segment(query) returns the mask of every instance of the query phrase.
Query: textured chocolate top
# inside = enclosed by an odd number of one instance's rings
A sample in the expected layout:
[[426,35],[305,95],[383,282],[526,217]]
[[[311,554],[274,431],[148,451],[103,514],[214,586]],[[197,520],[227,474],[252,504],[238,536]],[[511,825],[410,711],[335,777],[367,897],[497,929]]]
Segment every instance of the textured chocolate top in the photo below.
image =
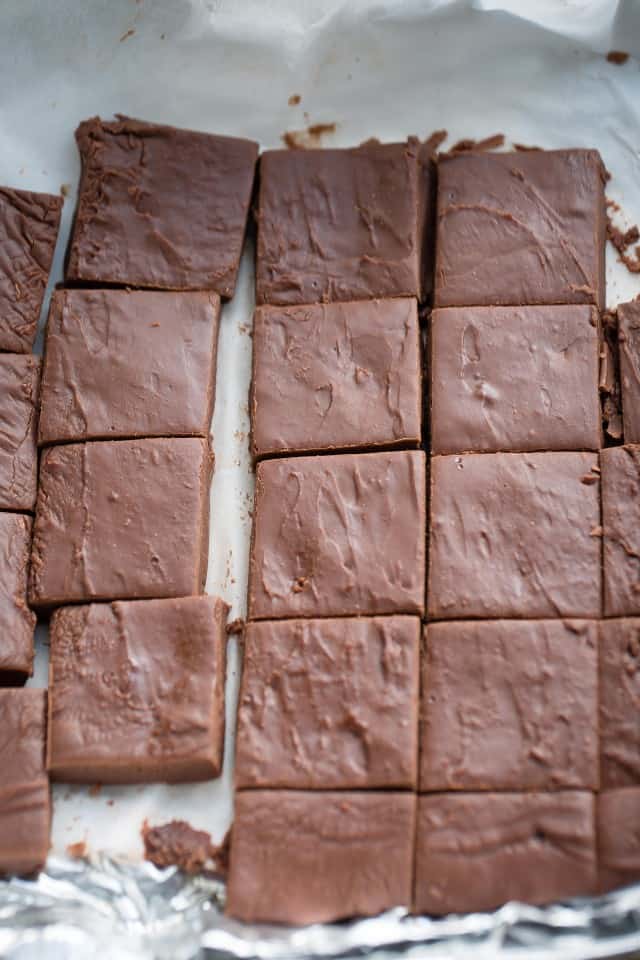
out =
[[602,484],[602,501],[604,540],[604,616],[622,616],[640,613],[640,445],[607,448],[601,452]]
[[42,455],[32,554],[30,598],[34,605],[49,606],[84,600],[181,596],[202,592],[207,571],[209,488],[213,460],[207,440],[184,438],[72,444],[48,448]]
[[55,611],[51,620],[50,643],[48,770],[55,779],[77,782],[129,783],[160,781],[170,782],[204,780],[220,775],[224,732],[224,697],[227,606],[219,599],[206,596],[69,607]]
[[417,451],[286,458],[261,462],[257,467],[253,538],[249,577],[249,616],[254,619],[306,616],[332,616],[424,612],[426,499],[425,454]]
[[561,452],[521,454],[477,454],[431,458],[431,515],[428,607],[430,618],[442,619],[509,617],[598,617],[600,613],[600,514],[597,454]]
[[415,911],[437,915],[491,910],[510,900],[539,904],[596,892],[596,862],[593,793],[578,791],[562,791],[554,793],[438,794],[418,797],[416,854]]
[[606,619],[600,623],[600,664],[599,687],[601,773],[601,784],[603,788],[640,786],[640,619]]
[[50,814],[49,784],[45,768],[46,690],[30,689],[0,690],[0,769],[2,773],[0,780],[0,874],[30,874],[39,870],[44,864],[49,848]]
[[417,777],[417,733],[419,682],[419,619],[412,617],[269,621],[247,625],[236,739],[236,786],[241,787],[287,787],[300,789],[415,788]]
[[257,790],[236,793],[226,910],[230,915],[246,921],[303,924],[376,914],[394,906],[410,905],[416,797],[409,793],[379,792],[337,792],[267,791]]
[[108,290],[73,290],[55,292],[48,319],[39,432],[40,444],[99,438],[112,439],[141,436],[208,435],[214,400],[216,356],[220,302],[217,294],[195,292],[175,293],[171,292]]
[[640,301],[634,301],[617,306],[621,389],[624,438],[627,443],[640,442]]
[[19,353],[30,353],[35,340],[41,307],[53,259],[62,209],[62,197],[0,187],[0,351]]
[[605,892],[621,886],[640,881],[640,832],[637,827],[640,822],[640,788],[603,791],[597,798],[597,822],[599,865],[599,883],[601,892]]
[[34,654],[34,634],[36,618],[27,605],[28,564],[31,539],[32,519],[26,516],[0,512],[0,687],[4,680],[17,680],[31,674]]
[[174,289],[210,289],[225,297],[233,296],[251,197],[258,146],[251,141],[211,135],[147,123],[121,116],[116,122],[105,122],[96,117],[81,123],[75,134],[83,164],[76,216],[67,269],[67,279]]
[[40,376],[40,359],[30,355],[0,355],[0,494],[0,510],[33,511],[35,506],[37,483],[37,452],[36,447],[37,413]]
[[420,296],[421,202],[422,179],[419,175],[418,144],[412,141],[398,144],[369,144],[350,149],[294,150],[267,151],[260,157],[260,179],[256,281],[256,299],[259,304],[303,304],[321,301],[343,301],[396,296]]
[[601,415],[599,395],[599,343],[596,308],[575,305],[561,306],[452,308],[433,311],[431,318],[431,425],[432,451],[437,454],[473,452],[598,449],[602,444]]
[[598,692],[597,627],[594,621],[528,620],[432,623],[426,630],[426,649],[422,664],[422,693],[420,790],[425,791],[466,790],[539,790],[565,788],[598,788]]
[[605,244],[604,170],[599,154],[593,149],[507,153],[468,153],[442,157],[439,164],[435,292],[435,306],[451,306],[512,304],[594,303],[603,308],[605,300],[604,254]]
[[281,308],[264,306],[256,311],[254,323],[252,401],[252,451],[255,456],[294,451],[314,451],[382,445],[418,445],[421,437],[421,367],[418,320],[416,300],[401,299]]

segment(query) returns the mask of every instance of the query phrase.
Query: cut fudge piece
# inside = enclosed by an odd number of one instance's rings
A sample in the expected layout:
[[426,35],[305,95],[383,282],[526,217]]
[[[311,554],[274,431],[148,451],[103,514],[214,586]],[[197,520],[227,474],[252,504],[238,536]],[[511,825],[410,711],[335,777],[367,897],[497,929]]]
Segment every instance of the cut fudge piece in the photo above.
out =
[[57,610],[52,617],[50,637],[49,716],[47,765],[52,777],[64,781],[115,783],[196,781],[217,777],[221,771],[224,733],[224,697],[227,605],[215,598],[202,596],[177,599],[147,600],[69,607]]
[[0,768],[2,772],[0,782],[0,875],[28,875],[42,869],[48,853],[50,829],[50,806],[49,783],[45,766],[46,709],[46,690],[30,689],[0,690]]
[[607,448],[601,451],[600,457],[602,473],[602,518],[604,545],[604,616],[620,616],[640,614],[640,444]]
[[395,906],[410,905],[416,797],[409,793],[379,792],[322,792],[252,790],[236,793],[226,910],[232,916],[250,922],[305,924],[376,914]]
[[254,324],[252,400],[252,451],[255,457],[278,453],[318,451],[381,446],[418,446],[421,438],[421,365],[417,305],[415,299],[399,299],[291,307],[261,307],[256,311]]
[[214,400],[216,355],[220,301],[216,293],[112,290],[57,290],[52,300],[47,329],[39,435],[40,444],[97,439],[185,435],[208,436]]
[[284,787],[300,789],[415,788],[417,777],[417,754],[420,620],[415,617],[393,617],[311,620],[265,621],[247,625],[236,741],[236,786],[241,787]]
[[36,606],[52,606],[87,600],[173,597],[201,593],[207,571],[209,490],[213,458],[207,440],[183,438],[99,442],[47,448],[42,455],[30,574],[30,601]]
[[618,305],[617,311],[618,323],[618,334],[622,399],[623,430],[625,442],[634,443],[640,441],[640,300]]
[[106,122],[96,117],[81,123],[75,134],[82,161],[82,176],[67,269],[67,280],[170,289],[208,289],[230,298],[234,292],[251,198],[258,145],[250,141],[190,131],[143,122],[122,116],[115,122]]
[[597,310],[586,305],[551,306],[446,308],[433,311],[431,321],[431,433],[433,454],[477,452],[555,450],[598,450],[603,443],[599,391],[599,342]]
[[406,613],[424,612],[426,502],[425,455],[420,451],[334,455],[268,460],[257,464],[254,522],[249,578],[249,614],[252,619]]
[[497,620],[480,622],[469,621],[430,624],[425,633],[426,646],[422,666],[422,696],[420,746],[420,788],[423,792],[454,790],[552,790],[564,788],[598,788],[598,683],[597,626],[594,621],[530,620]]
[[432,619],[575,617],[591,618],[600,616],[600,514],[597,454],[580,452],[527,453],[504,453],[433,457],[431,463],[431,513],[428,612]]
[[0,354],[0,391],[2,398],[0,405],[0,510],[21,511],[33,511],[35,505],[37,485],[37,451],[36,447],[37,415],[40,375],[40,360],[34,356]]
[[48,194],[27,192],[0,186],[0,350],[15,353],[30,353],[35,340],[40,312],[53,259],[62,211],[62,198]]
[[419,296],[421,283],[422,203],[422,172],[417,141],[392,144],[368,143],[355,149],[289,150],[268,151],[261,156],[256,277],[256,297],[258,304],[305,304],[323,301],[344,301],[397,296]]
[[604,270],[606,227],[604,196],[605,172],[597,150],[571,150],[506,153],[470,153],[441,157],[439,163],[435,290],[435,306],[455,306],[512,304],[592,303],[605,308],[605,274]]
[[626,885],[640,881],[640,788],[624,788],[604,791],[597,796],[597,830],[599,865],[599,882],[601,893]]
[[31,674],[34,654],[34,634],[36,618],[27,605],[28,567],[32,525],[31,518],[21,515],[0,512],[0,686],[23,682]]
[[435,794],[418,797],[417,814],[416,868],[414,912],[438,915],[492,910],[511,900],[540,904],[594,893],[597,885],[593,794],[585,791],[563,791],[554,793],[483,793]]
[[603,789],[630,786],[640,786],[640,618],[602,620],[600,628],[599,684],[600,764],[601,785]]

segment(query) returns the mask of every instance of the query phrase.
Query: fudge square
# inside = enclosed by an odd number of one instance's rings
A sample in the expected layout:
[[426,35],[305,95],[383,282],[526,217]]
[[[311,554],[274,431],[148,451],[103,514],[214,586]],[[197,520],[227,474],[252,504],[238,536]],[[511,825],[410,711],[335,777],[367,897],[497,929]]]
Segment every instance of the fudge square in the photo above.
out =
[[468,153],[439,158],[438,175],[435,306],[448,306],[573,303],[590,303],[605,308],[605,274],[604,270],[606,227],[604,191],[605,173],[599,154],[591,149],[508,153]]
[[638,828],[640,821],[640,787],[602,791],[597,798],[597,829],[599,868],[599,886],[602,893],[640,880],[640,832]]
[[601,452],[602,486],[604,585],[604,616],[620,616],[640,614],[640,445],[627,445],[607,448]]
[[208,436],[213,408],[220,301],[217,294],[204,292],[137,291],[131,290],[57,290],[52,298],[47,327],[39,434],[39,444],[96,439],[115,439],[142,436]]
[[640,301],[634,301],[617,306],[621,390],[624,440],[629,443],[640,442]]
[[257,466],[253,534],[249,575],[249,615],[251,619],[417,613],[424,612],[426,504],[425,455],[420,451],[295,457],[262,461]]
[[238,712],[235,773],[237,787],[282,787],[302,789],[416,788],[417,776],[420,622],[416,616],[252,622],[246,627],[243,668]]
[[73,782],[129,783],[196,781],[217,777],[222,768],[227,605],[217,598],[200,596],[176,599],[144,600],[61,608],[52,615],[50,637],[49,716],[47,763],[52,778]]
[[62,207],[62,197],[0,187],[0,351],[15,353],[30,353],[35,340],[40,312],[52,264],[60,222]]
[[309,792],[302,791],[252,790],[236,792],[226,907],[227,914],[245,921],[296,924],[308,924],[376,914],[395,906],[410,906],[411,894],[416,797],[410,793],[365,791]]
[[46,704],[47,693],[44,689],[0,689],[0,768],[2,775],[0,794],[0,875],[29,875],[42,869],[48,853],[50,829],[50,805],[49,782],[45,766]]
[[414,912],[438,915],[493,910],[506,902],[515,900],[533,904],[542,904],[575,896],[594,894],[597,884],[596,867],[594,795],[586,791],[571,790],[558,792],[433,794],[418,797]]
[[433,623],[426,628],[423,662],[420,750],[420,791],[480,790],[555,790],[565,788],[597,789],[599,783],[598,728],[598,654],[596,621],[572,620],[495,620]]
[[417,302],[410,298],[290,307],[258,307],[254,321],[252,399],[252,454],[257,458],[268,454],[385,446],[418,446],[421,438],[421,364]]
[[34,511],[37,486],[37,451],[36,446],[37,416],[40,376],[40,359],[29,355],[0,354],[0,392],[2,399],[0,406],[0,510],[19,511]]
[[251,199],[258,146],[251,141],[201,133],[148,123],[121,116],[113,123],[95,117],[80,124],[75,135],[83,164],[74,229],[69,254],[66,280],[173,289],[208,289],[230,298],[234,292]]
[[27,605],[28,567],[32,526],[32,518],[23,515],[0,512],[0,686],[23,682],[31,673],[34,654],[34,634],[36,617]]
[[640,618],[605,619],[600,623],[599,692],[600,753],[600,769],[601,785],[603,789],[631,786],[640,786]]
[[598,450],[602,444],[599,384],[600,351],[597,310],[585,305],[444,308],[431,312],[431,437],[433,454],[476,452],[555,450]]
[[207,440],[191,438],[95,442],[50,447],[42,454],[30,573],[30,602],[37,606],[56,606],[78,601],[172,597],[201,593],[207,576],[209,489],[213,459]]
[[506,453],[432,457],[431,463],[431,513],[428,612],[432,619],[598,617],[600,613],[600,514],[597,454],[578,452]]

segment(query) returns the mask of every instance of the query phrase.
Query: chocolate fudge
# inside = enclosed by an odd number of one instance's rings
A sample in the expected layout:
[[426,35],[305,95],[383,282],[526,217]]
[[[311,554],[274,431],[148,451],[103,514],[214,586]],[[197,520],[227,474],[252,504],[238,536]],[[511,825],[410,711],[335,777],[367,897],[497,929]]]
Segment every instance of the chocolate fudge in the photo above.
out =
[[604,580],[604,616],[620,616],[640,614],[640,444],[606,448],[601,452]]
[[49,715],[47,765],[52,778],[63,781],[114,783],[197,781],[217,777],[221,770],[224,738],[225,628],[228,607],[217,598],[201,596],[176,599],[146,600],[61,608],[52,615],[50,634]]
[[421,364],[417,305],[415,299],[397,299],[291,307],[263,307],[256,310],[254,324],[251,420],[253,457],[275,454],[383,446],[418,446],[421,438]]
[[234,292],[252,192],[258,145],[250,141],[178,129],[119,116],[113,123],[95,117],[80,124],[75,134],[83,165],[76,214],[67,267],[67,280],[98,284],[111,283],[142,287],[213,290],[225,297],[231,297]]
[[425,455],[417,451],[286,458],[262,461],[257,468],[253,535],[249,575],[249,615],[251,619],[417,613],[424,611],[426,502]]
[[321,793],[299,791],[251,790],[236,793],[226,908],[228,914],[244,921],[305,924],[376,914],[395,906],[410,905],[416,798],[411,793],[342,791]]
[[45,767],[46,706],[47,691],[29,688],[16,690],[0,689],[0,772],[0,875],[31,875],[42,868],[48,854],[51,817],[49,783]]
[[34,654],[34,634],[36,618],[27,605],[28,567],[32,525],[31,518],[23,515],[0,512],[0,686],[23,682],[31,674]]
[[420,620],[416,617],[392,617],[250,622],[246,629],[243,670],[238,712],[235,774],[237,787],[285,787],[299,789],[416,788],[417,754]]
[[599,866],[599,885],[602,893],[623,886],[640,881],[640,832],[638,828],[640,821],[640,787],[602,791],[596,799]]
[[599,617],[601,591],[599,473],[597,454],[582,452],[506,453],[432,457],[431,463],[431,511],[428,610],[431,619]]
[[605,308],[605,252],[606,224],[604,190],[605,172],[598,151],[578,149],[508,153],[467,153],[440,157],[438,173],[437,228],[435,283],[435,306],[448,306],[589,303]]
[[498,620],[433,623],[426,628],[422,675],[420,790],[424,792],[456,790],[555,790],[565,788],[597,789],[598,785],[598,672],[597,625],[594,621],[564,620]]
[[32,605],[50,607],[78,601],[172,597],[201,593],[207,572],[209,489],[213,459],[207,440],[183,438],[99,442],[51,447],[42,452],[29,584]]
[[622,399],[623,428],[625,443],[636,443],[640,441],[640,300],[618,305],[617,311],[618,323],[618,334]]
[[599,343],[597,310],[585,305],[562,306],[480,307],[435,309],[431,316],[431,449],[434,454],[477,452],[556,450],[598,450],[603,443],[599,391]]
[[597,885],[593,793],[573,790],[553,793],[474,793],[425,795],[418,798],[414,912],[438,915],[492,910],[512,899],[540,905],[568,897],[593,894]]
[[112,290],[59,290],[53,296],[48,320],[42,386],[42,406],[39,424],[39,442],[43,444],[94,439],[115,439],[142,436],[208,436],[214,401],[216,356],[220,302],[217,293]]
[[36,446],[37,416],[40,376],[40,359],[32,356],[0,354],[0,510],[32,512],[35,506],[37,483],[37,451]]
[[46,287],[51,269],[61,217],[62,197],[0,187],[0,351],[15,353],[30,353],[36,337],[38,322]]
[[631,786],[640,786],[640,618],[607,619],[600,623],[599,721],[600,725],[600,757],[601,785],[603,789]]

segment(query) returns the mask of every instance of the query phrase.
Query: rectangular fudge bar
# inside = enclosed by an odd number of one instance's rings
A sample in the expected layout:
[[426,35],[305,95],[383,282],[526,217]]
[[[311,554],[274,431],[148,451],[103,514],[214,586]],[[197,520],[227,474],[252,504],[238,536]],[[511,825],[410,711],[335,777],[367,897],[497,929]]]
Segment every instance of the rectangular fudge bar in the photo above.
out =
[[598,668],[597,625],[595,621],[561,620],[500,620],[435,623],[425,628],[425,653],[423,657],[420,746],[420,788],[422,792],[457,790],[503,790],[522,791],[572,788],[597,789],[599,783],[598,732]]
[[213,597],[200,596],[177,599],[147,600],[60,608],[52,616],[50,634],[49,716],[47,766],[53,779],[74,782],[128,783],[197,781],[219,776],[222,765],[224,730],[224,700],[227,605]]
[[617,307],[621,390],[624,439],[626,443],[636,443],[640,441],[640,300],[622,304]]
[[19,511],[34,511],[37,486],[37,451],[36,447],[37,417],[40,376],[40,359],[32,356],[0,354],[0,510]]
[[305,789],[415,788],[417,780],[417,754],[420,620],[416,617],[386,617],[252,622],[247,626],[238,714],[235,773],[237,787],[281,787]]
[[249,575],[249,615],[252,620],[307,616],[336,616],[411,613],[420,614],[424,611],[426,502],[425,455],[419,451],[286,458],[263,461],[257,467],[253,534]]
[[599,389],[599,339],[597,310],[584,304],[563,306],[475,307],[436,309],[431,316],[431,437],[433,454],[476,452],[521,452],[540,450],[597,450],[603,445]]
[[251,199],[258,146],[255,142],[147,123],[121,116],[114,123],[95,117],[81,123],[75,134],[83,165],[75,221],[67,268],[67,280],[170,289],[208,289],[230,298],[234,292]]
[[601,785],[603,789],[632,786],[640,786],[640,618],[606,619],[600,623],[599,694],[600,760]]
[[524,454],[506,453],[432,457],[431,464],[431,513],[428,598],[428,612],[431,619],[598,617],[600,613],[600,516],[598,455],[584,452],[549,452]]
[[2,773],[0,781],[0,875],[30,875],[43,867],[49,849],[50,821],[50,804],[49,783],[45,767],[46,706],[47,691],[29,688],[16,690],[0,690],[0,769]]
[[48,607],[90,600],[131,599],[171,597],[201,593],[207,576],[209,491],[213,458],[206,439],[181,438],[99,442],[51,447],[42,452],[29,585],[32,605]]
[[602,791],[597,798],[597,829],[600,891],[605,892],[640,881],[640,831],[637,827],[640,823],[640,787]]
[[52,298],[47,327],[39,435],[39,444],[96,439],[118,439],[142,436],[208,436],[213,408],[220,301],[217,294],[203,292],[133,291],[113,290],[57,290]]
[[515,900],[533,904],[541,904],[595,892],[597,887],[594,812],[594,796],[591,792],[573,790],[553,793],[484,793],[436,794],[418,797],[414,910],[418,913],[439,915],[493,910],[506,902]]
[[604,579],[604,616],[622,616],[640,614],[640,445],[627,445],[607,448],[602,451],[600,457],[602,473],[602,508]]
[[0,187],[0,351],[15,353],[30,353],[35,340],[40,312],[52,264],[60,222],[63,200],[58,196]]
[[374,915],[392,907],[410,905],[416,797],[410,793],[378,792],[322,792],[253,790],[236,793],[226,910],[229,915],[245,921],[302,924],[325,922],[359,916]]
[[577,149],[510,153],[469,153],[441,157],[438,167],[437,235],[435,281],[435,306],[448,306],[589,303],[605,308],[605,255],[606,223],[604,189],[605,173],[598,151]]
[[36,618],[27,605],[28,566],[31,540],[32,520],[27,516],[0,512],[0,686],[21,683],[31,674],[34,654],[34,634]]
[[252,454],[258,458],[266,455],[383,446],[418,446],[421,439],[421,364],[417,302],[412,299],[396,299],[290,307],[261,307],[256,310],[254,322],[252,400]]

